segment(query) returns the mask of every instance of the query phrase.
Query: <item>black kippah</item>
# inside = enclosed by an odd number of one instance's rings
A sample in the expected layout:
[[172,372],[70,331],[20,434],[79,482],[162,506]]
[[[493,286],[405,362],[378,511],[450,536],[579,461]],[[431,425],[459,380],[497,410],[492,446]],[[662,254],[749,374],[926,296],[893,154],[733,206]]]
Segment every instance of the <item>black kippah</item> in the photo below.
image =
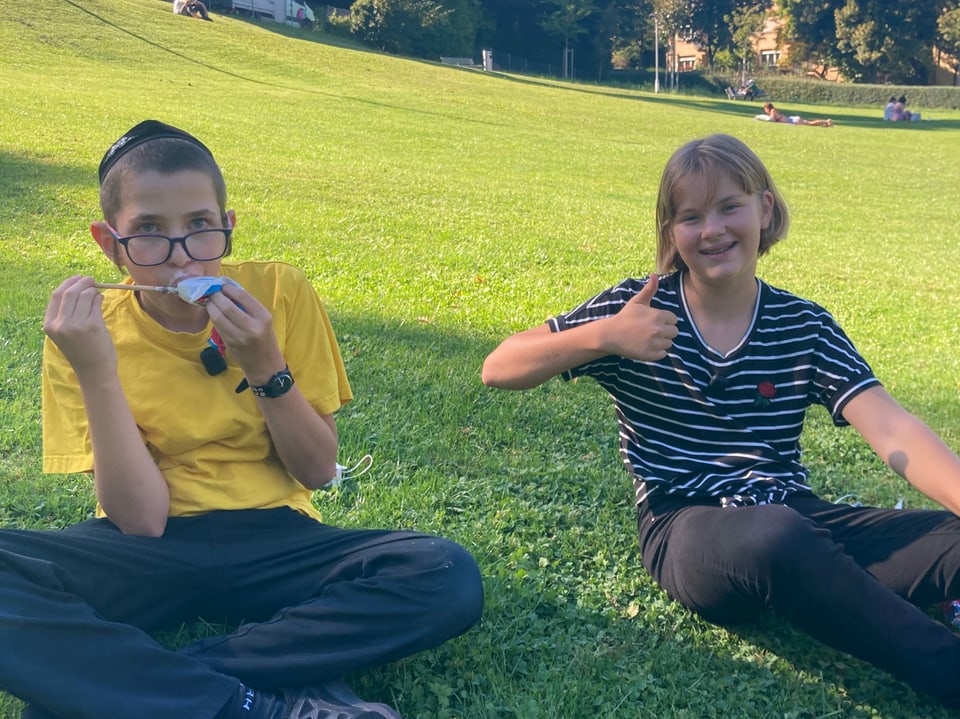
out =
[[195,145],[212,157],[210,150],[196,138],[188,133],[170,125],[154,120],[147,120],[138,124],[129,130],[108,149],[100,163],[98,172],[101,185],[109,171],[118,160],[130,150],[139,145],[151,140],[163,138],[173,138],[187,141]]

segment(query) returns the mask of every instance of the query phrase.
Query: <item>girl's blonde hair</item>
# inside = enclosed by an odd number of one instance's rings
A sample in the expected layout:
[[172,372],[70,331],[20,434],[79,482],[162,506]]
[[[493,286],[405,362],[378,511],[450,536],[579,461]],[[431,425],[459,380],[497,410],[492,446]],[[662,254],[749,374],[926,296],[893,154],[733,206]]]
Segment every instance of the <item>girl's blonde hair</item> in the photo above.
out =
[[669,159],[663,171],[659,188],[656,213],[657,231],[657,271],[662,274],[687,269],[672,243],[672,227],[676,212],[676,198],[681,184],[696,176],[703,177],[715,184],[722,173],[726,173],[741,185],[743,191],[748,194],[771,193],[774,199],[771,222],[761,233],[758,255],[763,255],[777,242],[786,236],[789,225],[789,211],[769,172],[757,155],[738,139],[725,134],[717,134],[683,144]]

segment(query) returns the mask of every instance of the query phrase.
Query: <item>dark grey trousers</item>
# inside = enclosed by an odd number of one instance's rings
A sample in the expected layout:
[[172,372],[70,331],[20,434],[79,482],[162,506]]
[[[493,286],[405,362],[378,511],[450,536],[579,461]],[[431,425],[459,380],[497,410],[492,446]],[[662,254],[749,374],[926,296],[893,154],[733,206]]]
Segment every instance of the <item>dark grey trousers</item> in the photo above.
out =
[[[60,531],[0,530],[0,688],[61,719],[157,719],[214,717],[242,683],[261,690],[310,685],[433,647],[467,630],[479,619],[483,603],[481,579],[475,561],[463,547],[436,537],[408,532],[338,529],[284,508],[213,513],[191,518],[170,518],[163,538],[124,536],[109,520],[91,520]],[[147,633],[199,619],[240,627],[228,635],[205,639],[174,652],[162,647]]]
[[960,638],[921,609],[943,600],[960,598],[960,519],[947,511],[891,510],[834,504],[809,496],[790,500],[788,504],[727,508],[662,501],[655,507],[642,506],[637,514],[644,567],[669,596],[710,621],[722,625],[736,624],[769,607],[814,638],[884,669],[919,690],[950,704],[960,704]]

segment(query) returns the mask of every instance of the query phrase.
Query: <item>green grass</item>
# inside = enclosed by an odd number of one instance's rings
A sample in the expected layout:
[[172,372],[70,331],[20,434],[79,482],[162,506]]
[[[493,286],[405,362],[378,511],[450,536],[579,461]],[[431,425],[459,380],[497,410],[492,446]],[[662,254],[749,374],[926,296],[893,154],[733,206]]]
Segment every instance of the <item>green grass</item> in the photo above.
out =
[[[358,483],[316,496],[328,521],[358,526],[411,527],[455,538],[474,552],[484,573],[488,604],[480,627],[436,650],[351,678],[360,694],[395,703],[409,719],[663,718],[947,717],[945,713],[880,671],[817,644],[772,616],[736,634],[711,626],[666,599],[641,568],[627,477],[618,463],[612,408],[596,385],[551,383],[516,395],[488,390],[478,381],[482,359],[504,336],[565,310],[626,276],[645,274],[654,267],[653,205],[659,172],[670,153],[688,139],[719,131],[739,135],[765,159],[794,211],[792,235],[760,263],[764,279],[819,301],[833,311],[893,393],[960,450],[960,325],[956,309],[960,266],[956,229],[960,112],[929,112],[932,122],[883,125],[879,108],[791,106],[784,111],[836,120],[834,129],[776,126],[751,120],[760,108],[715,98],[677,97],[465,70],[370,53],[318,34],[220,16],[208,24],[173,16],[163,0],[34,0],[29,9],[0,14],[0,396],[0,523],[25,527],[61,526],[91,514],[94,500],[88,479],[41,475],[39,440],[40,323],[48,295],[64,276],[82,271],[108,282],[118,276],[88,236],[87,225],[98,217],[95,170],[105,148],[133,123],[150,116],[188,128],[211,146],[224,168],[238,222],[236,256],[285,260],[304,267],[331,311],[357,398],[338,415],[345,464],[370,451],[377,463]],[[882,466],[853,432],[833,429],[823,412],[813,412],[804,440],[816,487],[828,498],[854,491],[867,502],[930,505]],[[0,696],[0,719],[19,716],[19,703]],[[196,629],[167,637],[175,644]]]

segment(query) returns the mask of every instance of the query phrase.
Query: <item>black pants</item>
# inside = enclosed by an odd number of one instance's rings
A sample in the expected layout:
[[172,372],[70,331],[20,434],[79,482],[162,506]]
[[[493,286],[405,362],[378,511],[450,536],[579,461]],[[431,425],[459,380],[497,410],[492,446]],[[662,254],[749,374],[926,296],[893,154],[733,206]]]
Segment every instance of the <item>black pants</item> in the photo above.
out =
[[715,624],[730,625],[752,617],[770,607],[799,628],[828,645],[875,664],[920,690],[953,705],[960,702],[960,639],[944,625],[928,617],[921,608],[946,599],[960,598],[960,519],[946,511],[890,510],[834,504],[810,496],[790,500],[788,506],[768,505],[733,508],[663,502],[653,508],[643,505],[639,511],[639,532],[644,566],[668,595]]
[[[242,682],[263,690],[316,684],[361,668],[394,660],[458,636],[479,620],[483,589],[475,561],[462,547],[440,538],[409,532],[342,529],[325,525],[288,509],[214,512],[205,516],[170,519],[163,538],[124,536],[109,520],[93,520],[59,531],[0,530],[0,688],[60,718],[208,719],[215,716]],[[175,652],[161,647],[147,632],[199,619],[241,626],[229,635],[202,640]]]

